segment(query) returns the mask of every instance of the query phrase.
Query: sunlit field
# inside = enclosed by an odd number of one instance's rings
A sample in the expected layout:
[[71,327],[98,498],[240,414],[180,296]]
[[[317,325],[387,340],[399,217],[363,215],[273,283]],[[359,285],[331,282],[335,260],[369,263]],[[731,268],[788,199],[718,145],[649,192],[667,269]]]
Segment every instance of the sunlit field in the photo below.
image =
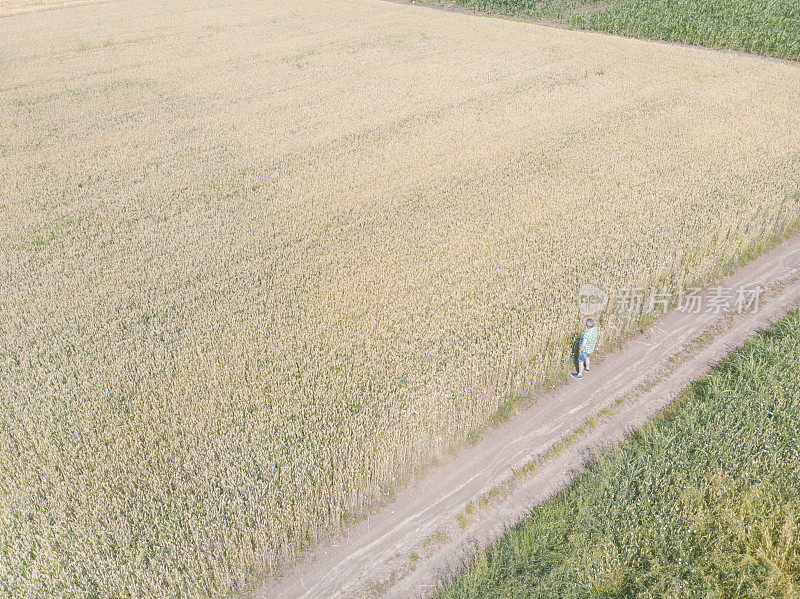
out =
[[70,7],[109,1],[111,0],[0,0],[0,17],[44,10],[58,9],[66,7]]
[[[608,289],[706,280],[796,225],[800,182],[800,70],[793,64],[432,11],[368,0],[170,3],[130,0],[0,18],[0,483],[0,592],[14,596],[192,597],[233,595],[382,498],[426,463],[491,420],[499,407],[565,369],[577,324],[576,289],[586,281]],[[609,316],[602,323],[606,346],[626,333],[630,325]]]
[[495,548],[484,553],[438,597],[445,599],[525,597],[797,597],[800,592],[800,438],[800,384],[798,340],[800,336],[800,313],[794,313],[726,360],[661,417],[608,456],[603,457],[568,490],[533,512],[532,518],[511,531]]

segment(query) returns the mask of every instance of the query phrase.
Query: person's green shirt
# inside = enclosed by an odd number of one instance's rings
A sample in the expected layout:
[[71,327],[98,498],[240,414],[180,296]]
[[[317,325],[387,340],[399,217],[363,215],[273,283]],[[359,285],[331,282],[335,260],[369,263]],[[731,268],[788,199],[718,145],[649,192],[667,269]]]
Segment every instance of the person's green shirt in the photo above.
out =
[[584,331],[582,338],[583,346],[583,351],[588,354],[594,352],[596,346],[598,335],[598,327],[594,326]]

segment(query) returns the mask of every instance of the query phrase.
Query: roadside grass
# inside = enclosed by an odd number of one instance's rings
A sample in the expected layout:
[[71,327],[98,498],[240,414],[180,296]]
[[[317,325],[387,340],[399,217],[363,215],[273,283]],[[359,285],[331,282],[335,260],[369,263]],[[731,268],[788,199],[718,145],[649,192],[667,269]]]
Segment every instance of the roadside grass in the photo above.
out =
[[793,0],[611,0],[604,1],[591,0],[456,0],[455,4],[487,12],[515,15],[530,18],[552,19],[575,28],[602,31],[621,35],[738,50],[796,60],[800,60],[800,4]]
[[800,312],[795,312],[723,361],[706,379],[692,386],[677,403],[617,449],[601,457],[567,490],[543,505],[492,549],[481,554],[460,577],[445,587],[439,598],[534,596],[538,597],[571,596],[593,597],[660,596],[777,597],[800,594],[800,418],[800,376],[797,371]]

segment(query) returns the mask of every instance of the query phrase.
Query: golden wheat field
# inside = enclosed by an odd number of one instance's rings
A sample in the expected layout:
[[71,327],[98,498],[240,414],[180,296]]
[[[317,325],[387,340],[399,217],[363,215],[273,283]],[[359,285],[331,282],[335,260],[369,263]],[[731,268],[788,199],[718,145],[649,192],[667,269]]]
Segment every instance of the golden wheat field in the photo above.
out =
[[[562,369],[577,325],[576,290],[585,281],[607,288],[706,279],[766,239],[796,224],[800,184],[800,70],[796,64],[426,10],[372,0],[290,0],[171,3],[127,0],[0,18],[0,592],[14,597],[233,597],[318,537],[369,507],[421,466],[488,421],[501,405]],[[605,320],[606,344],[625,333],[625,322]]]
[[67,7],[71,7],[91,4],[101,2],[110,1],[108,0],[0,0],[0,17],[44,10],[49,10]]

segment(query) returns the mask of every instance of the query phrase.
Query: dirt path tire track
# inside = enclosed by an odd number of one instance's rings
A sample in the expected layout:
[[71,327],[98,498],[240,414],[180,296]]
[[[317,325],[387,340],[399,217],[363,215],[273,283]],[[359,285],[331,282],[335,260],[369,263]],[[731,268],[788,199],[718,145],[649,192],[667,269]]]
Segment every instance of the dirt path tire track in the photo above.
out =
[[[603,358],[582,381],[571,382],[545,394],[510,421],[485,434],[477,445],[464,448],[398,494],[397,499],[352,528],[345,537],[322,543],[307,559],[279,579],[269,580],[253,594],[255,598],[280,597],[362,597],[380,594],[390,597],[424,597],[433,592],[441,580],[453,576],[478,549],[494,542],[506,529],[522,520],[533,507],[568,485],[592,452],[618,442],[626,432],[639,427],[675,399],[691,382],[703,377],[718,360],[800,304],[800,235],[795,235],[718,283],[722,286],[762,285],[767,291],[757,312],[739,315],[723,324],[724,314],[670,312],[621,348]],[[475,523],[462,531],[455,522],[468,504],[514,477],[512,472],[546,453],[554,445],[574,432],[585,421],[653,380],[659,380],[646,391],[624,403],[609,420],[584,435],[561,454],[545,462],[536,472],[523,479],[501,503],[482,511]],[[657,379],[667,369],[672,358],[686,350],[694,340],[718,329],[722,330],[667,375]],[[446,531],[450,541],[414,563],[408,558],[438,531]]]

